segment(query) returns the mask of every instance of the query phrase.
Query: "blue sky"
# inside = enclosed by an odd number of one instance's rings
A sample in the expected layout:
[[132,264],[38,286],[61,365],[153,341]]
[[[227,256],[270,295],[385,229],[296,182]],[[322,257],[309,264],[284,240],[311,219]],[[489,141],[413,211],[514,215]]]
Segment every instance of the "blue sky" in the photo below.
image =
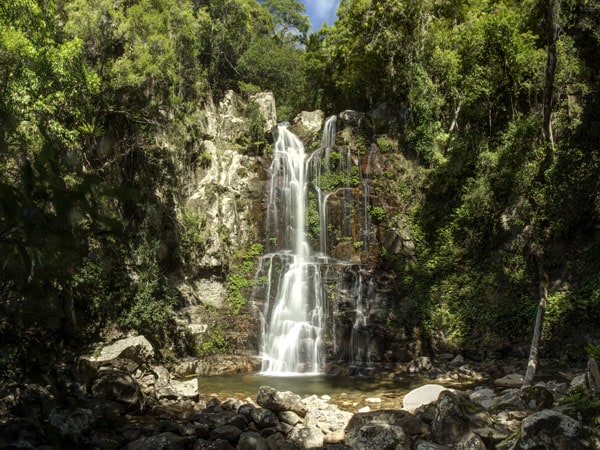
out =
[[320,29],[323,23],[333,24],[334,20],[335,20],[337,8],[341,0],[304,0],[302,1],[305,5],[307,14],[309,15],[312,25],[312,32]]

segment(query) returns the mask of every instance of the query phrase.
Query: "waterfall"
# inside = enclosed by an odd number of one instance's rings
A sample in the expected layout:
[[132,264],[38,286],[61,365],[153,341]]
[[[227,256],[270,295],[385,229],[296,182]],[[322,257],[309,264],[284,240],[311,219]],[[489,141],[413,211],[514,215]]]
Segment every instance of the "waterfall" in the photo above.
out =
[[[267,285],[261,311],[261,334],[258,347],[263,361],[261,373],[268,375],[293,375],[323,373],[325,364],[325,335],[331,338],[333,348],[328,350],[330,354],[336,354],[344,341],[344,355],[350,365],[357,366],[369,364],[368,347],[369,343],[365,304],[363,276],[356,272],[352,277],[355,281],[350,291],[352,310],[342,312],[351,324],[336,342],[336,320],[328,311],[327,301],[341,298],[339,292],[349,290],[333,284],[329,277],[338,278],[349,271],[362,271],[362,267],[339,257],[335,258],[328,254],[328,233],[333,232],[335,243],[350,244],[357,250],[358,236],[354,236],[354,243],[347,241],[359,227],[363,235],[368,234],[367,218],[356,219],[358,226],[353,226],[354,218],[350,218],[354,200],[351,187],[337,185],[332,192],[323,190],[319,187],[320,178],[335,170],[350,179],[353,161],[350,148],[336,154],[335,163],[332,156],[335,148],[336,117],[332,116],[325,123],[320,147],[309,155],[305,153],[304,144],[284,125],[279,126],[271,165],[266,227],[268,253],[261,260],[259,272],[266,280]],[[343,217],[338,216],[336,225],[332,224],[328,211],[329,203],[335,196]],[[366,203],[356,211],[367,211],[367,194],[355,200]],[[334,330],[325,330],[326,323],[330,323]],[[327,286],[333,285],[334,291],[328,292]],[[318,224],[313,216],[318,214]]]
[[[269,285],[276,284],[273,304],[270,291],[263,310],[263,335],[261,341],[262,373],[269,374],[322,373],[324,361],[322,343],[323,317],[323,284],[321,280],[319,264],[314,261],[307,237],[306,224],[306,201],[307,189],[305,152],[303,143],[283,125],[279,125],[271,168],[271,176],[267,228],[268,241],[276,247],[275,253],[269,256]],[[277,280],[272,280],[273,268],[275,264],[280,275]]]

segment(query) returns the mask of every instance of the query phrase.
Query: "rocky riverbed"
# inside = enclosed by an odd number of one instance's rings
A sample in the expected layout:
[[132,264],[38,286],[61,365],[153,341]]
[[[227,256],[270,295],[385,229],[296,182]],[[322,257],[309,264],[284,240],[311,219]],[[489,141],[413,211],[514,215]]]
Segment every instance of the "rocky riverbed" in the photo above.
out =
[[422,366],[420,370],[429,373],[429,381],[393,399],[376,391],[368,398],[349,397],[345,393],[301,395],[261,385],[253,395],[230,397],[199,390],[198,378],[178,378],[174,371],[153,363],[154,349],[142,336],[133,336],[104,347],[94,355],[80,359],[76,370],[71,373],[65,368],[61,379],[54,377],[46,383],[5,383],[0,394],[0,448],[50,449],[54,448],[115,449],[302,449],[307,448],[441,450],[454,448],[469,449],[600,449],[599,400],[590,393],[589,374],[581,369],[576,375],[564,371],[561,379],[549,379],[521,390],[522,379],[515,372],[491,380],[488,373],[459,358],[435,368],[422,359],[410,367]]

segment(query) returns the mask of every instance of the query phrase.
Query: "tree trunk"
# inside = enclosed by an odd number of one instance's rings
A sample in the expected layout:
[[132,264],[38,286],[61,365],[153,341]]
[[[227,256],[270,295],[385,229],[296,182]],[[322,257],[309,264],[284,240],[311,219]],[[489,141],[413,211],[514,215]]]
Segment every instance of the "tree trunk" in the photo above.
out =
[[554,84],[557,62],[557,44],[560,28],[559,22],[560,14],[560,0],[548,0],[545,3],[545,14],[547,41],[548,50],[547,51],[547,63],[545,73],[545,77],[543,99],[543,130],[546,142],[550,143],[554,147],[554,137],[553,137],[551,120],[554,89]]
[[543,264],[543,256],[537,256],[537,261],[539,273],[539,301],[533,335],[531,344],[528,364],[522,387],[531,386],[539,363],[539,344],[541,337],[543,322],[547,301],[548,282],[549,278]]

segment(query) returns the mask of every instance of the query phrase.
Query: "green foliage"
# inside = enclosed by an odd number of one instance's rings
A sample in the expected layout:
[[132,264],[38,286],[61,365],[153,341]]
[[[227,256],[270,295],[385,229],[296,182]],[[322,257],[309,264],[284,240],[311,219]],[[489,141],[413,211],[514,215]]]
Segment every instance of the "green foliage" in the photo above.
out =
[[382,223],[385,218],[387,214],[384,208],[383,208],[379,206],[369,206],[369,213],[371,217],[372,220],[376,223]]
[[322,191],[333,191],[341,187],[356,187],[360,185],[360,179],[359,168],[356,166],[352,166],[349,171],[330,171],[322,173],[320,177],[315,181]]
[[128,329],[132,329],[144,334],[152,342],[161,347],[170,342],[174,328],[171,323],[173,319],[172,313],[173,307],[177,305],[178,298],[174,290],[168,287],[159,268],[156,253],[160,243],[154,242],[152,246],[143,246],[138,248],[135,253],[136,261],[136,276],[131,299],[119,318],[119,324]]
[[204,340],[196,349],[196,354],[201,357],[218,354],[226,353],[228,350],[228,343],[223,331],[219,325],[216,325],[211,331],[208,340]]
[[227,281],[227,289],[229,306],[232,314],[238,315],[247,302],[248,289],[262,281],[253,279],[256,266],[256,260],[264,251],[262,244],[256,243],[246,250],[239,253],[234,256],[234,261],[231,265]]

